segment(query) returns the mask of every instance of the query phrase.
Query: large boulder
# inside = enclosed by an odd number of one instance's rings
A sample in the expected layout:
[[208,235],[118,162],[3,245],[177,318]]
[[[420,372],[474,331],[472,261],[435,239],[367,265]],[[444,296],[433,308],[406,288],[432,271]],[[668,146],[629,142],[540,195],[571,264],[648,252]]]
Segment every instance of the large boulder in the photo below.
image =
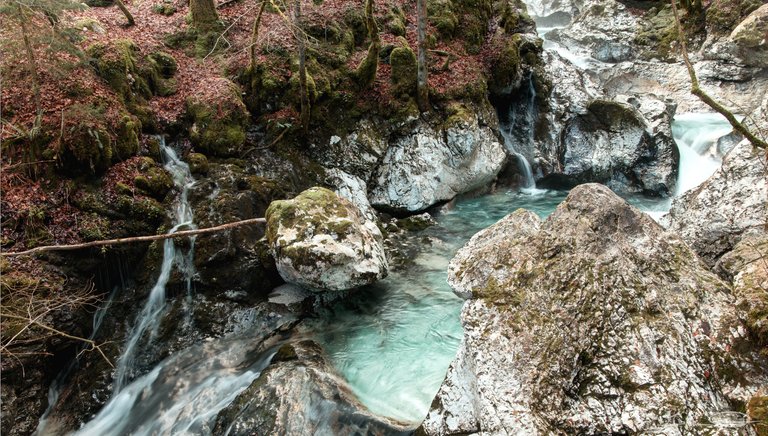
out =
[[266,211],[267,227],[266,236],[273,254],[279,274],[287,282],[316,291],[338,291],[350,289],[372,283],[386,276],[388,267],[383,245],[382,235],[375,222],[365,219],[359,208],[349,201],[324,188],[314,187],[303,192],[293,199],[273,202]]
[[[562,163],[560,170],[549,174],[549,182],[561,185],[573,185],[590,182],[606,183],[616,190],[626,192],[640,192],[657,195],[668,195],[673,189],[677,173],[678,153],[672,138],[670,126],[672,109],[660,101],[649,98],[624,96],[625,102],[597,99],[587,104],[585,113],[574,115],[566,124],[561,134]],[[641,110],[651,118],[646,119]]]
[[760,67],[764,68],[768,66],[768,25],[768,4],[765,4],[753,12],[733,30],[728,39],[736,46],[736,52],[740,59],[747,65]]
[[619,434],[666,430],[666,434],[691,434],[730,407],[726,396],[712,379],[724,380],[738,357],[727,352],[740,326],[732,310],[732,297],[726,284],[705,268],[683,241],[601,185],[588,184],[577,187],[545,222],[531,212],[519,210],[471,238],[449,265],[449,282],[457,294],[471,298],[463,307],[461,318],[464,329],[462,344],[420,430],[427,434],[483,433],[490,434]]
[[421,123],[389,147],[371,180],[369,199],[374,207],[401,213],[411,213],[423,210],[437,203],[450,200],[456,196],[488,185],[495,179],[506,159],[504,148],[498,141],[490,127],[480,125],[476,116],[464,112],[450,116],[443,129]]
[[768,217],[768,187],[764,153],[754,148],[747,140],[741,142],[726,155],[720,168],[710,178],[697,188],[689,191],[675,200],[669,213],[663,220],[670,230],[677,232],[711,267],[720,256],[731,250],[742,237],[748,234],[764,233],[766,229],[766,217]]
[[413,431],[404,425],[372,414],[356,398],[344,380],[333,369],[319,345],[310,341],[302,341],[282,345],[276,352],[269,365],[249,387],[218,415],[213,434],[241,435],[296,434],[328,434],[406,435]]

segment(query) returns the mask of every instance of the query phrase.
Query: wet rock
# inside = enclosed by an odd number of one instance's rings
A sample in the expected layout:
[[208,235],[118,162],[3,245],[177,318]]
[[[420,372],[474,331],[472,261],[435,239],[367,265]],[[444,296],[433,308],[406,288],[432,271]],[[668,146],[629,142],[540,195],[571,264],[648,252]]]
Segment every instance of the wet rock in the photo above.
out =
[[764,233],[768,214],[768,188],[764,153],[753,148],[748,141],[742,141],[725,156],[722,166],[710,178],[697,188],[687,192],[675,200],[669,213],[663,220],[670,230],[677,232],[711,267],[720,256],[729,251],[746,235]]
[[[593,100],[586,106],[586,113],[576,115],[567,122],[562,133],[562,171],[549,175],[554,182],[572,186],[580,183],[599,182],[608,184],[617,191],[636,192],[658,195],[668,195],[673,189],[677,172],[678,154],[672,136],[670,126],[672,114],[670,108],[662,102],[649,97],[623,97],[627,103],[604,100]],[[645,118],[638,109],[644,110],[650,119]]]
[[328,184],[334,187],[336,194],[348,200],[358,207],[366,220],[377,222],[378,218],[375,211],[371,206],[367,197],[367,187],[365,182],[361,179],[353,175],[336,168],[326,170],[326,180]]
[[333,369],[319,345],[310,341],[301,341],[282,345],[276,350],[270,364],[251,385],[218,415],[213,433],[233,436],[259,434],[347,434],[388,435],[409,434],[413,431],[403,424],[373,415],[356,398],[344,381]]
[[266,211],[267,225],[267,239],[276,262],[277,270],[285,281],[316,291],[338,291],[350,289],[372,283],[386,276],[388,269],[381,233],[375,223],[366,219],[354,204],[325,188],[315,187],[303,192],[293,199],[273,202]]
[[728,286],[706,269],[679,236],[666,232],[648,216],[629,205],[604,186],[589,184],[578,186],[547,220],[540,222],[535,213],[519,210],[474,236],[450,263],[448,281],[458,294],[469,298],[460,314],[465,333],[457,355],[420,430],[427,434],[485,433],[490,434],[580,434],[637,433],[667,426],[679,434],[697,433],[697,424],[709,424],[708,417],[730,408],[726,396],[713,381],[712,359],[739,359],[727,353],[738,327]]
[[638,18],[629,12],[628,7],[617,1],[590,1],[582,7],[580,14],[576,16],[567,28],[555,30],[547,37],[570,47],[577,46],[586,48],[591,51],[591,56],[599,61],[613,63],[629,60],[635,58],[635,51],[633,42],[638,25]]
[[452,117],[452,121],[442,130],[423,123],[416,126],[405,136],[395,141],[386,152],[371,181],[369,200],[374,207],[400,213],[411,213],[420,211],[440,202],[450,200],[456,196],[485,186],[493,181],[505,162],[505,151],[489,127],[480,125],[476,116],[467,113]]

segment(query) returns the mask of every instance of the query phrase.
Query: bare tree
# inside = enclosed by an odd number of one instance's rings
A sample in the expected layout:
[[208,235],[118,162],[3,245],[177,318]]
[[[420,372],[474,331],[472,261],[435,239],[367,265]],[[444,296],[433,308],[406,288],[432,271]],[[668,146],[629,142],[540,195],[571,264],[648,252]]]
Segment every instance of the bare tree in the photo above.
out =
[[308,89],[307,84],[306,59],[306,36],[302,30],[301,0],[295,0],[294,5],[294,26],[297,30],[296,35],[298,50],[299,67],[300,101],[300,119],[303,131],[307,133],[309,128],[310,114],[310,106]]
[[257,52],[257,43],[259,32],[260,25],[263,14],[268,0],[262,0],[258,13],[253,25],[250,48],[250,66],[253,70],[256,64]]
[[420,111],[429,111],[428,78],[427,69],[426,29],[427,11],[426,0],[417,0],[417,47],[418,51],[417,74],[417,101]]
[[[742,123],[737,119],[735,115],[721,104],[715,100],[701,88],[694,68],[689,58],[687,49],[686,38],[677,5],[677,0],[671,0],[671,4],[675,20],[678,39],[683,59],[688,71],[691,82],[691,93],[696,96],[703,102],[726,118],[734,129],[750,141],[753,146],[768,150],[768,143],[758,137],[754,134]],[[692,7],[701,7],[701,0],[695,0],[692,6],[690,0],[683,0],[683,5],[688,5]]]
[[128,22],[128,26],[133,26],[135,23],[133,15],[130,12],[122,0],[116,0],[116,3],[118,7],[122,12],[126,18]]
[[200,31],[206,32],[214,29],[218,24],[219,19],[214,1],[215,0],[189,0],[192,23],[193,26]]

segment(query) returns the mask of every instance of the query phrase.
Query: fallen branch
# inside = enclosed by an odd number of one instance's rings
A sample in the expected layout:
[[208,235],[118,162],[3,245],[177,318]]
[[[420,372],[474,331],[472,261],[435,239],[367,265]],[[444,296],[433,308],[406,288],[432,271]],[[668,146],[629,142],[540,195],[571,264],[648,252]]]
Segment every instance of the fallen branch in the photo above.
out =
[[727,119],[733,128],[751,142],[753,146],[768,150],[768,144],[756,136],[735,117],[733,113],[717,102],[701,88],[693,66],[689,58],[686,44],[685,37],[676,3],[676,0],[670,0],[675,20],[678,36],[678,41],[680,45],[684,62],[688,70],[691,82],[691,93],[696,96],[703,102],[722,115]]
[[94,241],[85,243],[66,245],[58,245],[42,246],[19,252],[10,252],[0,253],[1,257],[10,257],[35,254],[36,253],[51,251],[67,251],[88,248],[140,242],[149,242],[173,238],[191,236],[214,233],[241,226],[259,223],[266,223],[266,218],[253,218],[229,223],[213,227],[191,230],[181,231],[173,233],[159,235],[141,236]]

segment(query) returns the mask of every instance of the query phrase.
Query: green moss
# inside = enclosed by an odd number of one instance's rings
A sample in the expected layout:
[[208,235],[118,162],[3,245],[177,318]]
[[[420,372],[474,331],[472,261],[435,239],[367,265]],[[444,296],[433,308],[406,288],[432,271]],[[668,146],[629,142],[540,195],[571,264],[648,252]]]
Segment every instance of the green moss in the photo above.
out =
[[716,34],[728,34],[745,18],[751,13],[760,7],[764,3],[760,0],[714,0],[706,10],[706,25],[709,30]]
[[408,47],[398,47],[394,49],[390,55],[391,75],[393,93],[399,97],[409,97],[415,95],[416,91],[417,73],[417,61],[415,53]]
[[427,3],[429,23],[436,28],[439,34],[442,39],[451,39],[454,35],[456,29],[459,24],[459,20],[453,9],[453,3],[449,0],[437,0]]
[[[280,226],[304,228],[310,228],[315,234],[335,234],[341,237],[345,236],[353,223],[348,219],[349,213],[342,201],[333,191],[319,187],[314,187],[304,191],[292,200],[283,200],[273,201],[267,209],[265,215],[267,222],[266,237],[270,244],[278,243],[277,231]],[[289,254],[293,258],[302,258],[302,253],[293,252]],[[294,247],[295,251],[302,249]]]
[[389,9],[385,18],[386,20],[386,29],[394,35],[399,36],[406,36],[406,20],[405,15],[402,10],[399,6],[394,6]]
[[534,22],[527,13],[525,5],[520,2],[514,1],[507,1],[503,3],[500,23],[500,27],[502,27],[507,34],[511,35],[519,33],[523,33],[535,27],[535,23]]
[[150,195],[158,199],[163,199],[173,186],[173,180],[167,172],[161,168],[156,166],[155,165],[134,178],[134,183],[136,187],[146,192]]
[[114,145],[113,161],[123,160],[136,155],[139,149],[139,137],[142,126],[137,117],[126,114],[122,117]]
[[84,241],[91,241],[107,239],[110,234],[110,221],[104,217],[94,213],[90,213],[83,217],[78,222],[78,232]]
[[192,124],[189,132],[191,141],[199,151],[209,155],[225,157],[237,154],[246,137],[246,129],[249,123],[250,117],[240,97],[239,88],[234,84],[221,78],[225,82],[217,87],[214,95],[194,96],[187,100],[187,112]]
[[152,7],[152,11],[158,14],[169,16],[174,14],[177,10],[175,6],[171,3],[162,2],[164,3],[157,4]]
[[138,64],[139,48],[131,39],[119,39],[110,42],[109,44],[97,43],[88,47],[87,52],[92,59],[92,63],[98,75],[108,83],[110,87],[123,97],[127,101],[133,101],[138,97],[149,98],[152,94],[145,77],[140,74]]
[[768,396],[758,394],[751,398],[747,405],[747,414],[752,422],[754,422],[753,426],[758,436],[768,436]]
[[208,173],[209,167],[208,158],[207,160],[206,156],[200,153],[189,153],[187,157],[187,161],[189,165],[191,173],[195,175],[204,175]]
[[247,67],[241,75],[239,81],[243,86],[245,93],[245,102],[249,110],[256,115],[266,112],[270,112],[275,111],[283,106],[284,97],[289,88],[289,80],[277,72],[281,71],[276,64],[270,63],[266,63]]
[[492,93],[499,94],[503,94],[509,92],[511,85],[519,80],[521,76],[522,64],[519,52],[519,48],[521,39],[517,36],[507,40],[496,54],[496,57],[492,63],[494,66],[491,70],[491,77],[488,83],[489,89]]
[[156,225],[163,221],[166,217],[166,212],[164,207],[158,201],[148,197],[132,197],[124,195],[118,195],[116,203],[119,210],[128,215],[136,219],[140,219],[149,223],[153,223]]

